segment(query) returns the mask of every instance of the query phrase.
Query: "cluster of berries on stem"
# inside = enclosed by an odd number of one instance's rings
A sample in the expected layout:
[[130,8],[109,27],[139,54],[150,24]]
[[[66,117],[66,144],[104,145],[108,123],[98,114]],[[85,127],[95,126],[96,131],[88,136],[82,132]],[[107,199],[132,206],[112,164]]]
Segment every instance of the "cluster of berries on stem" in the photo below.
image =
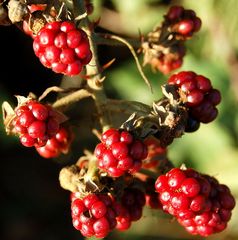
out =
[[184,44],[185,41],[191,38],[194,33],[199,31],[201,26],[201,19],[197,17],[195,12],[192,10],[187,10],[180,6],[172,6],[164,17],[164,20],[161,26],[157,27],[151,32],[148,35],[148,39],[142,44],[142,48],[144,53],[144,64],[148,63],[156,70],[158,70],[164,74],[167,74],[176,69],[181,67],[186,51]]
[[141,140],[137,139],[128,131],[111,128],[103,133],[101,139],[102,142],[97,145],[95,149],[95,154],[98,159],[98,167],[103,170],[107,172],[110,176],[114,177],[118,177],[122,175],[127,172],[131,174],[137,172],[141,168],[142,164],[142,160],[146,158],[148,152],[147,147]]
[[60,123],[58,119],[58,114],[51,106],[42,104],[34,100],[30,100],[22,105],[16,107],[15,112],[15,116],[12,122],[13,130],[15,134],[19,135],[22,145],[29,147],[35,146],[36,147],[41,147],[45,145],[50,138],[54,137],[57,132],[58,132],[60,127]]
[[71,76],[79,74],[82,70],[82,67],[90,62],[92,55],[89,45],[89,41],[86,33],[81,29],[76,27],[73,22],[65,21],[54,22],[48,23],[43,27],[41,29],[34,40],[33,47],[35,53],[39,58],[41,62],[45,67],[50,68],[56,73],[60,73]]
[[209,79],[201,75],[197,75],[197,74],[191,71],[183,71],[173,75],[169,78],[168,83],[172,85],[176,85],[178,87],[178,91],[182,100],[188,108],[190,117],[199,122],[208,123],[212,121],[217,117],[218,111],[216,107],[221,101],[221,96],[218,90],[213,88],[211,83]]
[[145,204],[145,197],[143,193],[139,189],[133,188],[126,188],[122,196],[120,201],[116,200],[112,194],[106,193],[91,193],[83,197],[82,198],[80,192],[72,193],[71,196],[71,210],[73,225],[76,229],[80,231],[83,236],[90,237],[94,236],[98,238],[102,238],[106,237],[111,230],[116,229],[122,231],[127,230],[131,225],[131,221],[136,221],[140,219],[142,215],[142,209]]
[[[133,111],[127,121],[123,123],[121,128],[110,128],[115,125],[108,119],[107,98],[104,93],[103,86],[103,79],[100,75],[102,69],[98,66],[94,38],[97,34],[92,31],[96,24],[89,21],[86,16],[93,12],[93,6],[90,0],[83,1],[73,1],[73,8],[82,7],[85,13],[81,15],[80,9],[67,9],[67,4],[59,2],[60,11],[68,13],[68,17],[62,18],[50,15],[50,19],[44,19],[42,28],[34,35],[30,28],[24,30],[34,38],[33,46],[34,52],[44,66],[51,69],[55,72],[70,76],[78,75],[86,64],[86,72],[78,93],[83,90],[94,99],[102,129],[109,129],[102,133],[99,144],[95,148],[93,153],[86,150],[84,155],[73,166],[62,168],[60,175],[60,182],[62,187],[71,191],[71,214],[74,228],[80,231],[83,236],[102,238],[106,237],[110,231],[116,229],[122,231],[129,229],[133,221],[138,221],[142,216],[144,206],[163,211],[172,215],[191,234],[205,236],[220,232],[226,228],[231,216],[231,212],[235,205],[235,200],[228,187],[220,183],[213,177],[198,172],[192,169],[174,168],[172,164],[167,157],[167,146],[172,143],[173,139],[180,136],[185,132],[196,131],[201,123],[209,123],[217,117],[218,111],[216,107],[221,102],[221,96],[219,90],[213,88],[209,79],[190,71],[185,71],[172,75],[162,90],[164,97],[150,106],[137,102],[130,102],[129,107],[134,106],[127,112]],[[18,106],[13,111],[8,111],[9,115],[5,119],[6,130],[19,136],[22,145],[35,148],[40,155],[45,158],[53,158],[68,152],[73,136],[68,126],[62,124],[65,120],[62,115],[49,105],[41,103],[33,98],[26,101],[18,101]],[[144,54],[144,64],[148,63],[165,74],[181,66],[186,51],[184,42],[192,37],[201,28],[201,21],[193,10],[187,10],[179,6],[172,6],[164,16],[164,20],[161,25],[150,32],[141,47]],[[47,4],[32,7],[20,1],[21,6],[28,9],[17,22],[21,22],[26,25],[26,19],[33,17],[33,13],[45,15],[48,8]],[[109,40],[119,39],[128,46],[137,62],[138,69],[145,80],[143,71],[132,46],[121,38],[115,37]],[[62,98],[67,104],[80,100],[73,93]],[[52,5],[52,11],[57,14],[57,9]],[[123,113],[119,107],[117,112]],[[86,21],[79,21],[86,17]],[[93,64],[89,65],[90,60]]]
[[190,10],[185,9],[181,6],[172,6],[164,17],[165,19],[164,25],[170,25],[171,31],[171,32],[175,32],[183,38],[187,38],[191,37],[194,33],[200,30],[201,26],[201,19],[197,17],[195,12],[194,11],[189,9]]
[[235,205],[235,200],[227,186],[219,183],[215,178],[204,174],[201,174],[192,169],[183,170],[178,168],[173,168],[164,175],[160,175],[156,181],[155,186],[156,191],[160,194],[160,200],[163,210],[176,217],[179,223],[190,233],[195,235],[198,234],[202,236],[207,236],[221,231],[225,229],[231,216],[231,211]]

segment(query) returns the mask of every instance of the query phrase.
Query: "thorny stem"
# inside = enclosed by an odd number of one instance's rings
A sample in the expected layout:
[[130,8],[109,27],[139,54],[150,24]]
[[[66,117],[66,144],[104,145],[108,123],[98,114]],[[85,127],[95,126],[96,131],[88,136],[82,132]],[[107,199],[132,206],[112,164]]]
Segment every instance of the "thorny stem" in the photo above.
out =
[[[101,126],[102,126],[103,130],[104,131],[109,128],[110,128],[111,123],[110,122],[110,118],[109,114],[106,110],[107,98],[103,88],[103,84],[101,80],[99,63],[97,57],[97,49],[95,43],[94,44],[93,34],[90,28],[90,23],[87,17],[87,15],[85,18],[81,20],[80,24],[82,25],[82,29],[87,33],[89,39],[90,47],[90,48],[92,52],[92,58],[89,64],[86,65],[86,74],[91,77],[91,78],[87,80],[87,83],[93,98],[94,99],[98,114]],[[81,18],[81,16],[84,16],[86,11],[85,7],[84,2],[83,0],[73,0],[74,6],[74,12],[75,18],[76,20]]]
[[88,76],[92,76],[87,82],[89,87],[92,91],[93,96],[99,117],[100,122],[104,132],[108,127],[109,129],[111,124],[110,121],[110,117],[108,111],[106,111],[107,99],[103,88],[103,84],[101,80],[100,72],[100,68],[97,57],[97,50],[96,46],[93,41],[92,37],[92,33],[89,29],[88,23],[87,25],[84,29],[87,33],[89,37],[90,47],[90,48],[92,52],[92,58],[91,62],[87,65],[86,66],[86,71]]

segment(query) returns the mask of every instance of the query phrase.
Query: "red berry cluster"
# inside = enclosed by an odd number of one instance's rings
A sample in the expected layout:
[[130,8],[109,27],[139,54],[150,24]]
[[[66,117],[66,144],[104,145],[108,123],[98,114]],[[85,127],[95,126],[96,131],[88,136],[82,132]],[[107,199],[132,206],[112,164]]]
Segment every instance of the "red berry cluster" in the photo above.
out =
[[227,186],[218,183],[216,179],[207,175],[201,174],[192,169],[182,170],[178,168],[173,168],[165,175],[159,176],[155,184],[156,191],[160,194],[160,200],[163,206],[163,210],[176,217],[178,221],[186,230],[192,234],[198,234],[202,236],[207,236],[221,231],[225,229],[231,216],[231,211],[235,205],[235,200]]
[[132,134],[128,132],[123,130],[119,130],[111,128],[103,133],[101,139],[102,142],[97,145],[95,149],[95,154],[98,159],[98,167],[103,170],[107,172],[110,176],[114,177],[118,177],[122,175],[126,172],[128,172],[132,174],[136,172],[140,169],[142,165],[142,161],[147,155],[147,148],[145,144],[141,141],[134,138]]
[[164,53],[160,52],[159,57],[155,57],[151,59],[150,63],[153,68],[157,69],[164,74],[167,74],[176,69],[181,67],[183,63],[183,57],[184,57],[186,52],[185,48],[183,44],[178,43],[171,48],[169,54],[168,52]]
[[36,147],[36,149],[39,154],[40,155],[45,158],[53,158],[57,157],[62,153],[68,153],[69,148],[72,140],[72,134],[68,129],[64,127],[60,127],[60,128],[56,134],[46,142],[45,146],[40,147]]
[[162,148],[160,145],[159,141],[155,138],[147,138],[144,142],[148,149],[148,154],[146,158],[142,162],[142,167],[145,168],[149,169],[150,168],[154,168],[160,165],[160,161],[165,160],[167,151],[166,148]]
[[192,118],[200,122],[207,123],[213,121],[217,117],[218,111],[216,107],[221,101],[221,96],[219,91],[213,88],[209,79],[201,75],[197,75],[197,74],[191,71],[183,71],[173,75],[169,78],[168,83],[178,86],[180,95],[183,100],[189,108],[189,112]]
[[131,225],[131,221],[135,221],[139,219],[142,215],[142,208],[145,203],[145,198],[143,194],[140,190],[133,189],[131,193],[128,188],[124,193],[121,200],[121,203],[116,201],[111,195],[107,194],[90,194],[80,200],[80,193],[73,193],[71,197],[71,210],[73,225],[76,229],[80,231],[83,236],[90,237],[94,236],[98,238],[104,238],[109,232],[115,228],[122,231],[128,229]]
[[90,50],[88,37],[85,32],[81,29],[77,29],[74,23],[67,21],[62,22],[55,22],[47,23],[38,33],[33,43],[33,48],[35,53],[39,58],[41,62],[45,67],[52,68],[53,71],[57,73],[62,73],[70,76],[79,74],[82,70],[82,66],[88,64],[92,58],[92,54]]
[[59,129],[59,123],[56,112],[50,106],[42,104],[34,100],[30,100],[22,105],[18,106],[15,110],[16,117],[14,119],[12,123],[13,127],[13,132],[20,136],[20,140],[23,145],[27,147],[31,147],[33,146],[37,147],[44,146],[51,137],[55,136]]
[[166,21],[170,23],[172,31],[177,33],[181,35],[186,38],[192,36],[194,32],[200,31],[199,30],[201,26],[201,19],[197,17],[195,12],[192,10],[187,10],[185,9],[181,6],[173,6],[169,9],[168,13],[165,16]]
[[108,234],[110,230],[114,229],[116,225],[116,215],[112,208],[113,200],[110,195],[102,194],[90,194],[85,197],[81,199],[77,197],[77,193],[73,193],[72,196],[71,210],[73,225],[76,229],[80,231],[83,236],[88,237],[95,236],[99,238],[104,238]]

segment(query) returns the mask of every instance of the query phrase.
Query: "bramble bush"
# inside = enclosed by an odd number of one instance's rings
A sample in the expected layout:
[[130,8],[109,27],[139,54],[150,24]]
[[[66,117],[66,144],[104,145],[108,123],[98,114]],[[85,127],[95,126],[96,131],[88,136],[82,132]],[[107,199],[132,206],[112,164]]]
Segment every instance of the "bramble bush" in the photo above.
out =
[[[4,126],[7,134],[16,136],[24,147],[33,148],[41,157],[62,160],[62,168],[59,174],[60,187],[70,192],[69,201],[71,205],[72,226],[85,237],[106,238],[113,230],[126,231],[137,221],[143,222],[143,209],[153,209],[163,216],[169,216],[190,234],[205,237],[222,232],[226,229],[235,206],[235,198],[229,187],[214,176],[196,169],[186,159],[186,165],[169,159],[169,148],[188,134],[199,132],[203,125],[208,125],[217,119],[219,105],[222,100],[220,90],[214,87],[213,80],[193,69],[180,70],[189,49],[187,42],[191,42],[199,34],[203,21],[195,11],[178,5],[170,5],[161,17],[161,22],[147,33],[140,32],[136,37],[126,37],[119,33],[117,28],[107,28],[107,23],[100,27],[101,18],[92,17],[98,6],[89,0],[59,1],[36,0],[28,1],[9,0],[1,2],[0,9],[1,13],[0,24],[7,26],[13,24],[32,38],[32,48],[40,63],[57,74],[62,74],[65,85],[55,85],[48,87],[38,98],[29,88],[29,96],[16,95],[17,103],[13,108],[6,100],[2,103]],[[110,68],[116,68],[115,58],[103,64],[99,63],[100,54],[107,54],[97,50],[100,45],[112,46],[110,48],[126,47],[130,53],[136,67],[137,77],[144,81],[142,96],[137,99],[121,99],[108,90],[107,84],[114,80],[106,76]],[[77,134],[79,128],[89,128],[94,139],[91,148],[84,149],[82,156],[78,155],[76,143],[83,146],[85,139]],[[78,115],[82,110],[78,103],[87,99],[94,102],[89,111],[92,121],[84,121],[84,127],[78,124]],[[166,81],[151,82],[149,70],[162,77]],[[118,92],[132,84],[122,81],[123,85],[117,88],[117,84],[112,84]],[[153,103],[149,104],[142,101],[144,95],[152,95]],[[161,89],[159,97],[155,97],[154,91],[159,91],[158,85]],[[79,118],[87,118],[84,111]],[[136,91],[136,84],[129,90]],[[51,95],[58,95],[55,100]],[[217,159],[212,159],[214,165]],[[74,81],[73,87],[69,85]],[[153,225],[157,223],[155,218]]]

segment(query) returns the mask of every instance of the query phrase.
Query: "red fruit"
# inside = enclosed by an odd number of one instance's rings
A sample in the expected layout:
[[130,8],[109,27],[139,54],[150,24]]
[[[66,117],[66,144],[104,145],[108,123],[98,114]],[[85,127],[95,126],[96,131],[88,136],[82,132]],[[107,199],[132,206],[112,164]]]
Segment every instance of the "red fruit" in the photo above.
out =
[[81,193],[74,193],[71,199],[71,213],[74,227],[81,232],[81,234],[85,236],[90,237],[94,236],[100,238],[105,238],[109,231],[116,227],[117,222],[116,221],[116,213],[112,205],[112,201],[115,201],[107,194],[90,194],[80,199]]
[[75,49],[75,52],[79,59],[84,59],[90,54],[90,50],[88,46],[89,43],[86,41],[82,41],[79,46],[78,45]]
[[31,147],[34,146],[34,145],[36,141],[35,139],[30,136],[30,135],[26,133],[26,134],[21,135],[20,138],[20,142],[21,142],[23,146],[27,147]]
[[196,179],[192,178],[187,178],[182,182],[181,187],[182,191],[185,195],[189,197],[193,197],[197,195],[199,193],[200,189],[200,185],[198,181]]
[[50,137],[55,136],[59,129],[59,123],[57,119],[53,117],[49,117],[48,119],[47,126],[47,132]]
[[96,201],[98,202],[93,203],[90,210],[91,210],[92,215],[96,218],[101,218],[106,214],[107,210],[107,208],[105,204],[101,201]]
[[75,29],[76,28],[73,22],[71,22],[65,21],[67,22],[62,22],[60,28],[61,31],[67,33]]
[[177,74],[172,75],[169,79],[167,83],[175,85],[179,88],[178,93],[180,94],[181,98],[188,108],[189,112],[189,117],[190,117],[199,123],[199,122],[208,123],[212,121],[217,117],[218,111],[215,107],[221,100],[221,96],[218,90],[212,88],[211,83],[209,79],[201,75],[197,75],[193,72],[186,72],[184,71]]
[[73,30],[67,33],[67,43],[68,47],[72,48],[74,49],[80,45],[81,45],[80,43],[82,36],[81,32],[77,30]]
[[78,199],[76,198],[73,203],[71,207],[71,212],[72,216],[77,217],[79,217],[85,210],[86,212],[86,208],[82,200],[80,199]]
[[44,56],[46,60],[50,63],[58,62],[59,61],[61,52],[60,49],[53,45],[46,47],[45,50]]
[[64,49],[68,47],[67,42],[67,34],[63,32],[59,32],[56,36],[54,40],[54,44],[57,48],[62,49]]
[[201,19],[197,17],[196,17],[193,19],[194,29],[193,28],[194,32],[196,32],[200,30],[202,23]]
[[71,76],[76,75],[80,73],[82,69],[82,63],[79,61],[75,61],[72,63],[68,64],[68,65],[65,71],[65,74]]
[[60,151],[55,150],[51,151],[53,150],[49,150],[45,147],[47,146],[36,146],[35,144],[36,148],[36,149],[40,156],[41,156],[48,159],[49,158],[55,158],[59,156],[60,155]]
[[34,12],[37,11],[44,11],[46,7],[46,4],[32,4],[27,6],[32,14]]
[[33,46],[35,53],[39,58],[42,64],[47,67],[50,68],[57,73],[62,73],[69,76],[78,75],[82,71],[82,67],[90,62],[92,55],[91,50],[90,52],[89,42],[87,38],[87,34],[81,29],[77,29],[73,22],[60,22],[55,22],[47,23],[39,32],[34,41]]
[[52,63],[52,65],[51,66],[53,71],[57,73],[60,73],[65,72],[66,68],[67,68],[67,64],[59,63]]
[[[54,137],[59,129],[59,123],[57,118],[58,114],[56,114],[54,110],[49,106],[40,103],[35,100],[30,100],[19,106],[15,110],[16,116],[12,122],[13,132],[16,134],[20,135],[22,144],[27,147],[34,146],[38,148],[45,146],[49,138]],[[45,157],[50,157],[55,156],[59,154],[59,152],[54,141],[55,140],[50,140],[48,144],[48,150],[44,149],[39,149],[40,154]],[[56,115],[53,117],[50,115]]]
[[183,181],[185,180],[186,176],[183,171],[178,168],[173,168],[175,169],[170,170],[168,174],[168,186],[172,188],[180,188]]
[[93,204],[99,200],[96,194],[91,194],[87,195],[86,197],[84,197],[83,201],[85,206],[90,209],[91,208]]
[[58,32],[59,31],[61,26],[61,22],[57,21],[55,22],[51,22],[46,24],[45,27],[47,29],[53,30],[51,31],[53,32]]
[[166,15],[169,20],[176,20],[181,17],[182,14],[184,10],[185,9],[181,6],[172,6],[169,10],[167,14]]
[[197,89],[195,89],[191,91],[187,96],[187,102],[188,106],[195,106],[201,103],[204,97],[203,93],[199,90]]
[[32,109],[31,110],[33,115],[37,120],[44,121],[48,118],[48,111],[47,107],[46,107],[42,104],[36,103],[32,105]]
[[[183,170],[174,168],[165,175],[160,175],[155,182],[155,188],[159,193],[160,202],[163,210],[177,218],[178,222],[190,233],[195,235],[198,234],[202,236],[207,236],[225,229],[231,216],[231,209],[233,209],[235,205],[235,201],[229,190],[225,185],[221,184],[213,177],[199,173],[192,169]],[[177,185],[177,187],[168,187],[170,178],[177,175],[179,171],[182,171],[186,176],[182,183]]]
[[190,201],[188,197],[186,197],[186,195],[182,193],[174,193],[171,198],[170,200],[173,207],[174,208],[181,211],[181,210],[185,210],[189,208]]
[[117,159],[115,158],[110,150],[106,149],[103,153],[102,159],[103,167],[106,168],[115,167],[117,164]]
[[44,47],[48,46],[53,45],[55,36],[54,32],[49,29],[44,29],[40,30],[40,31],[38,35],[39,37],[39,42],[42,47]]
[[33,122],[28,128],[28,134],[33,138],[41,138],[45,135],[46,129],[46,125],[44,121],[41,121],[37,120]]
[[118,161],[118,163],[117,167],[121,170],[125,171],[132,168],[133,166],[133,159],[130,157],[126,157],[121,159]]
[[133,174],[141,168],[142,164],[142,159],[147,156],[147,147],[144,143],[139,140],[134,139],[132,135],[128,132],[115,129],[111,128],[103,133],[101,139],[102,142],[97,145],[95,149],[95,154],[98,160],[98,167],[107,172],[110,176],[114,177],[118,177],[122,175],[126,172]]
[[35,118],[32,113],[32,111],[27,110],[23,112],[22,113],[19,117],[18,120],[21,125],[22,126],[27,128],[34,122]]
[[209,79],[201,75],[197,75],[196,78],[197,88],[206,93],[206,92],[210,91],[210,90],[212,87],[211,83]]
[[193,21],[189,19],[187,19],[180,21],[178,24],[178,30],[177,30],[180,34],[184,35],[188,35],[188,34],[192,33],[192,32],[194,28],[194,23]]
[[120,142],[123,142],[127,144],[127,145],[132,143],[133,141],[133,137],[130,133],[126,131],[122,131],[120,134]]
[[122,159],[127,157],[128,155],[128,148],[126,143],[120,142],[115,142],[117,143],[113,143],[111,147],[112,150],[111,150],[114,157],[118,159]]
[[108,220],[104,217],[101,218],[95,221],[95,223],[93,225],[93,229],[95,233],[95,236],[98,237],[102,238],[105,237],[108,233],[110,229]]
[[73,50],[68,48],[66,49],[62,49],[62,51],[60,55],[60,59],[63,64],[69,64],[74,62],[75,60],[75,54]]

